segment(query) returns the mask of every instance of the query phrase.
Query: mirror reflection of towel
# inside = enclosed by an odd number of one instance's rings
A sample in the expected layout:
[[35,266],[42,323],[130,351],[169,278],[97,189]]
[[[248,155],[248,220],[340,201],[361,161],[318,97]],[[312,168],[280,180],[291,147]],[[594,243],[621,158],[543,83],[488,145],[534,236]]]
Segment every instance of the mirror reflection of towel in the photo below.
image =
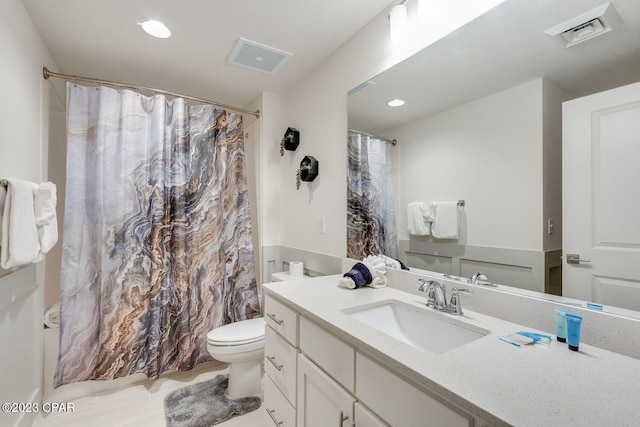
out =
[[412,202],[407,205],[407,227],[409,235],[422,236],[426,236],[431,234],[432,222],[434,219],[434,205],[430,202]]
[[435,219],[432,225],[432,233],[435,238],[444,239],[458,239],[458,230],[459,226],[458,215],[458,201],[444,201],[442,202],[435,202]]

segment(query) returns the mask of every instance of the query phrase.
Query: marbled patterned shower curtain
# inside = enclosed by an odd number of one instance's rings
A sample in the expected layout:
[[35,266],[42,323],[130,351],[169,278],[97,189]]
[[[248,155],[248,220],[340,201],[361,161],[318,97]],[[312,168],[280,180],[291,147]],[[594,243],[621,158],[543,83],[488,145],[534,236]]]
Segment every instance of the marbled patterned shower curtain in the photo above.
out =
[[183,99],[166,100],[164,96],[146,97],[128,90],[119,91],[105,87],[93,88],[67,84],[67,180],[63,243],[63,266],[61,288],[60,350],[54,386],[85,380],[106,380],[141,372],[154,379],[166,370],[187,370],[211,358],[206,349],[206,333],[221,325],[259,316],[244,158],[244,142],[241,116],[208,106],[188,106]]
[[356,259],[362,259],[368,255],[382,254],[398,259],[398,244],[395,219],[394,198],[391,170],[391,159],[390,146],[381,140],[360,134],[350,134],[348,138],[347,208],[347,256]]

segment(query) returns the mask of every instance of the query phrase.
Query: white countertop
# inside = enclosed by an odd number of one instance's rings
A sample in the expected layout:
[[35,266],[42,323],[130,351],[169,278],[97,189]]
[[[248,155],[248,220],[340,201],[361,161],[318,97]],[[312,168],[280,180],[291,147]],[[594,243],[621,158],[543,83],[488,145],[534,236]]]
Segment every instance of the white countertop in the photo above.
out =
[[[423,307],[427,299],[391,288],[350,290],[336,286],[341,275],[334,275],[302,280],[264,284],[266,293],[290,306],[301,314],[343,339],[347,340],[356,348],[381,360],[421,385],[442,395],[461,407],[495,425],[535,426],[640,426],[640,360],[581,343],[579,352],[569,351],[566,344],[552,341],[550,347],[535,345],[518,348],[500,341],[499,337],[521,330],[536,330],[464,309],[463,321],[491,331],[489,335],[440,355],[419,350],[372,328],[342,312],[343,309],[392,299]],[[539,331],[552,335],[554,331]],[[624,333],[620,333],[620,339],[624,339]]]

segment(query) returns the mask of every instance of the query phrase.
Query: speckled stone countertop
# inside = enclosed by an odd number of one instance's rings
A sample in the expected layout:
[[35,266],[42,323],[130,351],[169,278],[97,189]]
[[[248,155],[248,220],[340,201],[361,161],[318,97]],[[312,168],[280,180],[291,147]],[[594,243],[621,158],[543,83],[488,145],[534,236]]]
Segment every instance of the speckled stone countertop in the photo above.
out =
[[[375,357],[420,385],[439,394],[468,411],[494,425],[537,426],[640,426],[640,360],[581,343],[579,352],[569,351],[566,344],[553,341],[549,347],[534,345],[519,348],[500,341],[499,337],[521,330],[535,331],[535,329],[501,320],[465,309],[462,317],[439,313],[491,331],[488,335],[440,355],[425,352],[397,340],[345,314],[341,310],[388,300],[398,300],[423,309],[426,299],[393,288],[348,290],[337,286],[340,275],[335,275],[302,280],[264,284],[266,294],[288,305],[293,309],[349,343],[358,350]],[[537,331],[552,335],[554,331]],[[624,333],[620,333],[620,339],[625,339]]]

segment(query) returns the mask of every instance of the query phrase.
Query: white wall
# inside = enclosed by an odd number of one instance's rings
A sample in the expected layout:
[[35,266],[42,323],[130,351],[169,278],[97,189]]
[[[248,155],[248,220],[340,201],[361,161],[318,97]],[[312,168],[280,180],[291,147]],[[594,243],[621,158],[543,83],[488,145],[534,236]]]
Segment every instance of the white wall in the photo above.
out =
[[428,200],[465,200],[466,205],[462,211],[461,233],[457,243],[471,245],[504,248],[542,250],[543,169],[542,165],[543,145],[543,79],[537,79],[524,84],[410,123],[386,132],[387,136],[395,138],[400,142],[391,152],[400,156],[400,167],[394,171],[399,177],[400,204],[397,208],[398,235],[400,239],[409,239],[406,224],[406,207],[409,202]]
[[[271,184],[278,187],[280,194],[280,218],[267,217],[267,227],[274,223],[279,224],[281,245],[341,256],[346,255],[346,177],[347,155],[346,145],[347,125],[347,91],[399,61],[413,52],[394,52],[388,40],[387,10],[377,17],[337,51],[326,61],[283,96],[282,101],[283,116],[279,136],[283,135],[287,127],[295,127],[301,132],[301,144],[295,152],[285,152],[285,156],[280,159],[281,174],[278,181]],[[303,182],[298,192],[295,187],[295,173],[304,155],[314,156],[319,162],[319,175],[313,183]],[[326,234],[319,234],[319,217],[325,217]],[[279,149],[274,143],[272,150]]]
[[[3,96],[3,101],[0,105],[0,177],[14,177],[32,181],[46,180],[47,160],[48,110],[51,84],[42,79],[42,65],[55,68],[53,62],[27,14],[19,0],[3,0],[0,4],[0,51],[2,55],[2,65],[0,69],[0,92]],[[42,341],[43,287],[44,269],[42,263],[24,268],[0,278],[0,340],[3,349],[0,353],[0,402],[38,402],[41,396],[42,378]],[[5,413],[0,411],[0,426],[31,426],[32,414]]]
[[[390,7],[375,18],[342,46],[329,58],[282,96],[283,120],[279,132],[280,138],[287,127],[295,127],[301,131],[301,143],[295,153],[288,153],[281,159],[282,173],[278,182],[271,184],[279,187],[280,211],[279,218],[265,216],[265,227],[280,227],[280,245],[341,256],[346,255],[346,227],[347,101],[346,92],[441,38],[449,32],[474,18],[502,0],[483,4],[468,0],[433,2],[433,17],[448,15],[448,20],[438,19],[432,24],[419,26],[408,41],[394,47],[389,40],[389,26],[388,15]],[[313,155],[319,162],[319,177],[312,183],[303,183],[299,191],[295,190],[295,173],[304,155]],[[319,233],[319,221],[321,217],[325,218],[326,234]],[[410,0],[409,9],[415,10],[415,2]],[[450,9],[456,10],[454,14],[446,13]]]

